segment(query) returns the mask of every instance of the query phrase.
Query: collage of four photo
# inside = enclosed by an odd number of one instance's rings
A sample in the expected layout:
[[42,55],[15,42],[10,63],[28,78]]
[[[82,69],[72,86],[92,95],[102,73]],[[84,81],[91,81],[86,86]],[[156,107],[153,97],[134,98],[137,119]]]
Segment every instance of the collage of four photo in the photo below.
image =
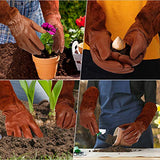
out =
[[0,0],[0,117],[0,159],[17,160],[33,159],[48,160],[56,159],[59,160],[126,160],[158,160],[160,157],[160,0]]

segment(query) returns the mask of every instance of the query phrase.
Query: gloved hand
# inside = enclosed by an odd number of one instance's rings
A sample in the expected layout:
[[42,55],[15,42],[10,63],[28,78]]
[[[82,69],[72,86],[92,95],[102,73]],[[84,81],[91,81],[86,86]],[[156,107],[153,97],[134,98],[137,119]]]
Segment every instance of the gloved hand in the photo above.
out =
[[122,137],[124,141],[124,142],[128,144],[128,146],[130,146],[137,142],[138,142],[138,141],[142,134],[149,126],[153,118],[154,117],[157,110],[156,104],[152,103],[153,102],[150,102],[146,103],[140,115],[136,118],[135,122],[127,124],[126,124],[119,126],[120,128],[125,129],[122,133]]
[[52,25],[57,29],[56,33],[53,38],[54,38],[53,49],[55,52],[56,53],[60,52],[61,53],[63,52],[64,48],[64,36],[63,27],[60,20],[61,18],[59,11],[59,1],[40,1],[43,14],[44,18],[46,22]]
[[[142,9],[137,16],[135,20],[135,23],[133,23],[127,32],[124,38],[124,40],[127,44],[131,46],[130,55],[130,59],[131,59],[130,63],[134,66],[139,64],[142,61],[145,54],[147,48],[151,42],[153,37],[159,32],[160,32],[160,14],[159,16],[160,10],[160,1],[148,1],[144,7]],[[125,61],[120,59],[121,62],[125,63]]]
[[[45,33],[46,31],[33,21],[21,15],[18,10],[14,7],[15,8],[10,7],[6,1],[1,1],[0,4],[0,23],[2,23],[10,28],[10,30],[15,39],[18,46],[23,49],[35,55],[35,54],[40,55],[42,50],[44,49],[44,46],[36,34],[35,30],[41,33]],[[4,9],[5,6],[5,11]]]
[[90,50],[92,58],[95,64],[99,66],[101,68],[107,71],[113,72],[114,73],[118,73],[120,74],[133,72],[134,70],[129,63],[125,64],[126,63],[121,63],[117,60],[119,57],[120,56],[119,53],[111,51],[111,34],[107,30],[105,26],[105,20],[106,18],[102,8],[101,7],[97,2],[98,1],[88,1],[87,10],[86,24],[85,31],[85,42],[90,46]]
[[29,112],[17,97],[9,81],[0,81],[0,110],[2,110],[2,112],[6,117],[5,124],[8,137],[9,136],[21,137],[23,136],[26,138],[32,138],[31,130],[39,137],[43,137],[43,135],[41,131],[38,126],[33,119],[32,115]]
[[[75,82],[73,81],[63,81],[63,86],[60,94],[55,108],[56,114],[56,122],[57,126],[64,129],[68,129],[74,127],[75,127],[76,119],[76,114],[74,110],[74,102],[73,91]],[[54,84],[55,86],[56,81],[53,81],[52,83],[52,87],[53,89]]]
[[87,129],[91,130],[90,131],[93,136],[98,133],[99,133],[99,129],[97,124],[95,114],[94,116],[94,111],[96,107],[97,101],[99,95],[99,91],[98,90],[96,87],[91,87],[87,89],[83,95],[83,97],[80,107],[80,125],[81,125]]

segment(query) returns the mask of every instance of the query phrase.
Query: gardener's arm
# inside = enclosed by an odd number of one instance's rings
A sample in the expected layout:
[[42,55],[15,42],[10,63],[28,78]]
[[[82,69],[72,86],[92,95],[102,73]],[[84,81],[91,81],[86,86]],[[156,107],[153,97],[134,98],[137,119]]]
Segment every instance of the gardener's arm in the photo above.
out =
[[19,13],[18,9],[14,7],[10,7],[6,1],[0,1],[0,23],[2,23],[10,28],[10,30],[16,41],[19,47],[31,53],[32,54],[41,54],[41,50],[45,49],[44,48],[44,47],[37,35],[35,31],[42,32],[40,33],[45,33],[46,31],[44,30],[38,25],[33,21],[23,16]]
[[141,113],[140,114],[136,119],[135,122],[129,124],[125,124],[119,127],[127,129],[124,131],[123,132],[123,137],[126,143],[130,145],[132,145],[138,141],[142,134],[149,126],[153,118],[154,117],[157,110],[156,103],[156,81],[143,81],[142,86],[143,84],[143,90],[145,98],[145,103]]
[[[58,101],[55,108],[56,112],[56,123],[58,127],[68,129],[74,127],[76,122],[76,114],[74,110],[74,100],[73,91],[75,83],[74,81],[63,81],[63,86],[61,92],[59,96]],[[52,89],[56,82],[57,81],[53,81],[52,84]]]
[[93,82],[88,82],[88,89],[84,92],[82,101],[80,107],[80,124],[84,127],[90,130],[91,134],[94,135],[98,133],[99,131],[98,125],[96,121],[96,118],[94,112],[97,104],[97,100],[99,95],[99,91],[95,86],[99,87],[98,86],[98,81],[95,82],[91,81]]
[[137,58],[141,57],[141,62],[143,58],[147,48],[151,42],[154,36],[159,32],[160,32],[160,1],[148,1],[146,4],[138,14],[135,19],[135,21],[131,26],[127,32],[124,39],[126,43],[130,45],[131,46],[130,55],[131,59],[134,60],[139,59]]
[[54,40],[53,49],[56,53],[60,52],[62,53],[64,49],[64,36],[63,27],[60,20],[61,18],[59,11],[59,1],[55,0],[51,1],[45,0],[40,0],[41,7],[45,21],[46,22],[52,25],[56,28],[57,28],[57,31],[54,37]]
[[9,81],[0,81],[0,110],[2,110],[2,112],[6,117],[5,124],[8,137],[9,136],[21,137],[23,132],[23,136],[26,138],[32,138],[31,129],[32,129],[35,134],[39,137],[43,137],[43,135],[41,131],[33,119],[32,115],[29,112],[22,103],[17,97]]

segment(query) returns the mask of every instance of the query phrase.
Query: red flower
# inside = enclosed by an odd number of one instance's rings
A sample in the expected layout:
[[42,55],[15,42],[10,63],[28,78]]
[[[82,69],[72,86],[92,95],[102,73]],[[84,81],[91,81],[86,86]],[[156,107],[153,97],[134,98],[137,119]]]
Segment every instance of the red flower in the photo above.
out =
[[80,18],[76,19],[76,22],[77,26],[82,27],[86,26],[85,25],[85,16],[83,17],[80,16]]

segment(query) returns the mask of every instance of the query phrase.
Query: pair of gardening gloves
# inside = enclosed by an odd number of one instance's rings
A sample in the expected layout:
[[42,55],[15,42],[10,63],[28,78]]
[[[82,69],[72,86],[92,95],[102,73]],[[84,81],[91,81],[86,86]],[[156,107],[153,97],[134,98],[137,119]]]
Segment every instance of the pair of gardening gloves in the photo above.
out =
[[[153,102],[149,102],[144,105],[143,109],[140,114],[133,123],[124,124],[118,127],[123,129],[122,134],[123,145],[124,144],[126,144],[128,146],[130,146],[137,142],[141,136],[143,132],[147,129],[156,113],[157,109],[156,104],[152,103]],[[99,128],[97,124],[96,119],[94,112],[96,107],[97,101],[99,94],[99,90],[95,87],[91,87],[87,89],[83,95],[83,98],[80,107],[80,124],[87,129],[89,129],[91,134],[94,136],[95,135],[98,133],[99,133]]]
[[131,25],[126,34],[124,38],[124,42],[128,44],[131,48],[129,55],[129,56],[125,55],[121,55],[121,54],[117,52],[113,52],[111,49],[111,45],[112,41],[111,38],[111,34],[107,29],[105,26],[105,22],[106,18],[105,14],[103,11],[102,7],[98,4],[96,0],[92,1],[88,1],[87,10],[85,34],[85,42],[90,46],[90,50],[92,58],[95,64],[101,68],[107,71],[120,74],[130,73],[134,71],[133,65],[134,66],[135,66],[141,63],[145,54],[147,48],[151,42],[153,37],[159,32],[160,32],[160,1],[148,1],[146,4],[138,14],[136,18],[135,17],[135,22]]
[[[9,81],[0,81],[0,109],[5,116],[6,117],[5,122],[6,129],[8,137],[9,136],[22,137],[22,136],[26,138],[33,138],[31,131],[32,130],[35,134],[35,135],[39,137],[43,137],[43,134],[38,126],[35,122],[32,116],[22,103],[17,97]],[[58,127],[68,129],[75,126],[76,118],[76,114],[73,108],[74,106],[74,99],[73,94],[74,82],[70,82],[65,81],[56,106],[56,123]],[[55,83],[57,82],[53,82],[53,86]]]
[[[41,33],[45,33],[46,31],[33,21],[20,14],[17,8],[13,7],[10,7],[6,1],[0,1],[0,23],[4,23],[3,24],[8,26],[11,32],[15,39],[18,46],[23,49],[31,53],[31,54],[40,55],[42,50],[44,50],[44,46],[37,35],[36,36],[36,31]],[[54,40],[53,49],[56,53],[61,52],[62,54],[64,47],[64,38],[63,27],[60,21],[61,17],[59,11],[59,1],[40,1],[41,5],[41,7],[45,21],[50,24],[54,26],[57,30],[56,35],[55,33]]]

